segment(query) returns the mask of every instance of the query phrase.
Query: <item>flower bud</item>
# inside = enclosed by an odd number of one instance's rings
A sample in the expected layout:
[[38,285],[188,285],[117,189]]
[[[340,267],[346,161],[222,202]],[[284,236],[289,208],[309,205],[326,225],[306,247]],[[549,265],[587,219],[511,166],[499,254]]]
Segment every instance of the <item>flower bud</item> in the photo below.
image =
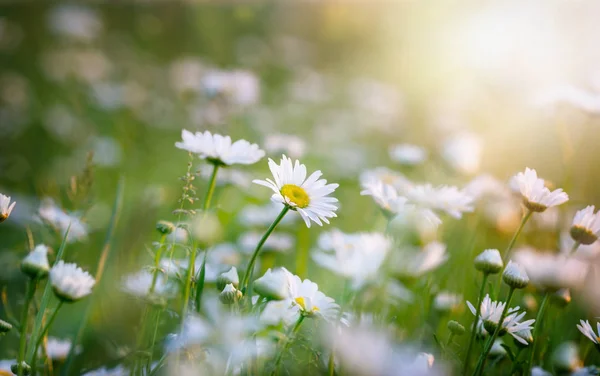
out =
[[447,325],[448,328],[452,334],[459,336],[463,335],[465,333],[465,329],[463,325],[462,326],[459,322],[452,320],[450,320]]
[[497,249],[487,249],[477,256],[474,261],[475,267],[478,270],[486,274],[495,274],[501,271],[503,266],[503,262],[500,253]]
[[18,370],[22,370],[22,374],[28,376],[31,372],[31,368],[26,362],[22,361],[20,364],[18,363],[11,365],[11,371],[16,375],[20,374]]
[[216,282],[218,290],[222,290],[227,286],[225,285],[232,284],[236,289],[239,285],[239,278],[237,270],[235,267],[231,267],[229,271],[222,273],[218,276]]
[[8,332],[12,329],[12,325],[9,323],[5,321],[0,319],[0,334],[4,334]]
[[243,295],[241,291],[237,290],[232,284],[227,284],[219,296],[220,301],[224,304],[231,304],[235,303],[241,299]]
[[529,282],[529,278],[523,267],[519,264],[512,261],[509,262],[503,273],[502,278],[504,282],[508,285],[513,288],[520,289],[525,288]]
[[50,266],[48,260],[47,254],[49,249],[46,245],[40,244],[35,247],[33,251],[32,251],[25,257],[21,263],[21,271],[31,278],[42,278],[46,276],[50,270]]
[[164,235],[171,234],[175,229],[175,225],[171,222],[163,220],[161,220],[157,222],[156,227],[157,231]]
[[503,342],[502,339],[496,339],[490,351],[490,355],[494,357],[502,357],[506,355],[506,349],[502,346]]
[[292,274],[284,268],[280,268],[272,270],[268,269],[263,276],[254,281],[254,291],[263,297],[272,300],[283,300],[289,297],[289,291],[290,281]]
[[576,344],[572,342],[564,342],[555,350],[552,356],[552,362],[557,373],[569,373],[574,371],[582,366],[582,362],[579,356],[578,348]]

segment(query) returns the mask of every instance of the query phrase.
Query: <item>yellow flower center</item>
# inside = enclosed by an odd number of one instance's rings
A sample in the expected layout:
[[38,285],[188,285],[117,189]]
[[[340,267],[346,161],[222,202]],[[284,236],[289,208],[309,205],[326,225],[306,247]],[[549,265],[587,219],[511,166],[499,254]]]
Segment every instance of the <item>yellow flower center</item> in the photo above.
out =
[[[304,297],[298,297],[294,299],[297,304],[302,308],[302,310],[306,312],[307,310],[305,301]],[[319,308],[315,306],[313,306],[312,312],[317,311],[319,311]]]
[[281,194],[291,202],[298,208],[305,208],[310,204],[310,199],[308,195],[304,189],[296,185],[290,184],[285,184],[281,189]]

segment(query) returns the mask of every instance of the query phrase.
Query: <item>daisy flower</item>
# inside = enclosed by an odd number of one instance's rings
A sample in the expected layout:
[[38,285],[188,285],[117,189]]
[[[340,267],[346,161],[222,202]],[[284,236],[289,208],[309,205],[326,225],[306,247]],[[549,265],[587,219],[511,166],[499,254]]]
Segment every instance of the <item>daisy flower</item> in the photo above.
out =
[[411,247],[404,248],[392,253],[393,258],[392,262],[395,274],[402,277],[417,278],[428,272],[432,271],[447,261],[448,257],[446,250],[446,245],[437,241],[433,241],[424,246],[422,249]]
[[62,300],[68,302],[73,302],[81,299],[90,294],[95,283],[94,279],[89,273],[84,271],[74,263],[65,263],[62,259],[54,265],[50,271],[50,281],[57,297]]
[[[46,348],[46,352],[48,357],[53,360],[65,360],[71,350],[72,344],[71,340],[67,339],[63,340],[56,338],[52,337],[48,337]],[[81,352],[80,346],[77,346],[76,351],[77,353]]]
[[588,320],[584,321],[580,319],[580,324],[577,325],[578,330],[595,344],[600,346],[600,323],[597,323],[597,330],[598,334],[595,333],[593,328],[589,322]]
[[249,165],[257,162],[264,157],[265,152],[259,148],[257,144],[251,144],[247,141],[242,139],[233,142],[229,136],[223,136],[219,134],[211,134],[209,131],[192,133],[186,130],[182,130],[182,142],[176,142],[175,146],[180,149],[188,151],[199,155],[200,158],[208,160],[211,164],[226,166],[237,164]]
[[5,221],[10,215],[13,209],[16,204],[17,203],[13,201],[11,205],[11,197],[6,196],[2,194],[0,194],[0,223]]
[[269,167],[273,176],[274,180],[269,179],[263,180],[253,180],[254,183],[267,187],[273,190],[272,201],[280,203],[292,210],[297,211],[305,222],[307,227],[310,227],[312,221],[322,226],[322,222],[329,223],[328,218],[336,217],[337,206],[334,204],[339,200],[329,196],[340,185],[336,184],[327,184],[326,179],[319,179],[322,175],[321,171],[316,171],[307,177],[307,173],[306,166],[297,160],[294,165],[291,159],[283,155],[279,165],[275,163],[272,159],[269,159]]
[[551,207],[560,205],[568,201],[569,197],[562,189],[558,189],[551,191],[545,187],[545,181],[539,178],[535,169],[526,168],[524,172],[520,172],[511,179],[510,184],[512,188],[520,193],[522,197],[524,205],[532,212],[542,212]]
[[338,230],[334,230],[320,235],[319,244],[320,249],[313,252],[312,257],[315,262],[321,266],[337,274],[352,280],[352,285],[356,290],[366,283],[378,277],[379,271],[391,247],[391,241],[383,235],[378,233],[366,233],[346,234]]
[[[528,342],[516,333],[526,330],[530,330],[534,327],[532,325],[535,321],[534,319],[528,320],[521,322],[521,321],[526,314],[526,312],[519,313],[520,307],[509,308],[506,316],[503,321],[499,335],[501,336],[507,333],[511,335],[515,340],[527,346]],[[495,330],[506,304],[507,303],[496,301],[492,301],[487,293],[481,304],[481,310],[479,318],[483,323],[484,328],[490,333]],[[468,308],[473,313],[471,314],[476,315],[476,309],[471,303],[467,301]]]
[[595,207],[591,205],[577,212],[574,217],[570,231],[570,233],[574,240],[586,245],[592,244],[597,240],[600,233],[600,212],[594,213]]
[[401,164],[406,165],[412,166],[420,164],[424,162],[427,158],[427,152],[425,148],[416,145],[406,144],[399,144],[401,145],[396,145],[390,148],[389,152],[391,159]]
[[474,209],[474,198],[465,192],[454,186],[444,186],[435,187],[430,184],[422,184],[409,189],[405,194],[410,202],[422,208],[442,211],[459,220],[464,212],[472,212]]
[[[121,290],[131,295],[138,297],[148,297],[153,278],[153,274],[146,270],[143,270],[127,276],[122,280]],[[161,274],[157,276],[156,284],[154,288],[154,294],[161,296],[171,296],[175,290],[173,285],[168,283],[168,281]]]

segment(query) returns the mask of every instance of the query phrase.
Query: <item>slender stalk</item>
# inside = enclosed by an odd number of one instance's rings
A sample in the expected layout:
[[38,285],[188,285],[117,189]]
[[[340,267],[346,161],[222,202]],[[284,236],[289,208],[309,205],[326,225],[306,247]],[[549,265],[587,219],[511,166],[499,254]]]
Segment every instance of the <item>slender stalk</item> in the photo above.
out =
[[58,312],[62,306],[64,301],[60,300],[54,311],[50,316],[47,323],[46,324],[40,334],[35,343],[34,352],[34,354],[37,354],[38,349],[42,342],[49,329],[57,316]]
[[482,284],[480,290],[477,301],[475,318],[471,332],[471,334],[467,351],[464,363],[463,375],[466,375],[468,371],[469,363],[472,349],[474,341],[476,335],[477,327],[478,322],[481,311],[481,305],[485,291],[485,286],[486,286],[489,275],[488,273],[484,273],[483,278]]
[[254,265],[257,257],[262,247],[270,235],[289,210],[288,206],[284,204],[284,207],[278,216],[270,226],[266,232],[260,240],[252,256],[248,265],[241,284],[243,290],[240,290],[244,293],[244,295],[250,284],[250,276],[253,270]]
[[[196,297],[196,311],[200,312],[201,308],[202,296],[204,290],[205,274],[206,263],[208,252],[208,248],[205,252],[203,262],[202,262],[197,283]],[[206,211],[209,209],[211,200],[215,190],[217,173],[220,165],[215,163],[213,169],[210,179],[209,184],[202,207],[203,215],[206,215]]]
[[539,336],[539,331],[541,327],[541,321],[543,317],[547,304],[550,293],[546,292],[545,293],[536,316],[536,320],[534,324],[533,337],[533,342],[531,345],[531,349],[529,355],[529,359],[527,365],[530,374],[531,373],[531,369],[533,365],[534,358],[535,356],[536,346],[539,341],[538,334]]
[[480,357],[478,363],[478,365],[473,375],[482,375],[484,370],[486,361],[490,351],[492,347],[502,328],[503,322],[505,318],[509,308],[510,303],[514,294],[515,288],[510,287],[506,303],[497,324],[496,329],[493,334],[490,338],[487,343],[484,351]]
[[305,317],[302,313],[296,322],[296,323],[288,339],[284,344],[282,349],[277,355],[274,365],[273,372],[272,370],[271,376],[274,376],[277,372],[282,359],[284,354],[287,350],[289,346],[295,338],[296,335],[299,330],[302,323]]
[[214,164],[213,170],[210,178],[209,183],[208,189],[204,199],[203,208],[204,211],[208,209],[213,195],[216,184],[216,178],[219,167],[219,165],[218,164]]
[[[342,317],[348,298],[348,292],[350,288],[351,281],[346,279],[344,286],[341,298],[339,303],[340,307],[339,313],[337,318],[338,324]],[[328,375],[333,376],[335,372],[335,342],[334,342],[329,355],[328,364]]]
[[27,287],[26,296],[24,304],[22,311],[20,323],[21,327],[20,334],[19,351],[17,360],[18,368],[18,376],[22,376],[24,374],[23,371],[22,363],[25,359],[25,355],[27,340],[27,333],[29,314],[29,307],[32,300],[35,294],[36,289],[38,280],[34,278],[28,280]]
[[188,264],[188,268],[184,288],[183,301],[183,305],[181,313],[181,321],[185,320],[185,315],[188,309],[189,304],[189,300],[191,291],[192,279],[195,269],[195,263],[197,254],[197,250],[195,241],[193,239],[192,244],[192,248],[190,254]]
[[161,237],[159,245],[157,250],[155,254],[154,264],[154,268],[152,282],[150,287],[149,294],[151,295],[154,293],[158,277],[159,271],[159,267],[163,249],[167,234],[163,234]]
[[533,213],[531,210],[527,210],[526,214],[523,217],[520,224],[512,238],[504,254],[504,263],[506,263],[510,256],[510,253],[513,248],[515,244],[517,239],[522,231],[525,225]]
[[577,250],[581,244],[581,242],[580,241],[576,241],[573,245],[570,251],[569,256],[572,256]]
[[[107,261],[110,255],[112,248],[112,242],[114,234],[121,212],[123,200],[125,183],[125,179],[121,176],[117,185],[116,194],[110,221],[105,238],[101,254],[95,274],[96,286],[94,291],[98,291]],[[61,369],[61,376],[69,375],[69,371],[74,359],[77,345],[82,337],[92,309],[92,303],[96,294],[92,294],[87,301],[79,326],[71,342],[71,347],[65,363]]]

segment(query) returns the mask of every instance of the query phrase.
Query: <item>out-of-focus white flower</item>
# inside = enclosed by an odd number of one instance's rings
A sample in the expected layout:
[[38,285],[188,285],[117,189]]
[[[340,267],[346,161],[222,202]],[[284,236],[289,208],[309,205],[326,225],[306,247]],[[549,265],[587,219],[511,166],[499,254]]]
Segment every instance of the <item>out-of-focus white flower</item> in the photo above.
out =
[[247,141],[242,139],[233,142],[229,136],[223,136],[219,134],[211,134],[209,131],[192,133],[184,129],[182,132],[182,137],[183,141],[174,143],[176,147],[199,155],[200,158],[205,159],[214,164],[220,165],[245,164],[243,165],[254,164],[264,157],[265,153],[257,144],[251,144]]
[[304,140],[298,136],[285,134],[270,134],[265,138],[264,145],[266,151],[271,154],[279,153],[288,155],[292,158],[299,158],[303,157],[306,151],[306,144]]
[[573,257],[568,257],[564,255],[538,252],[531,248],[521,248],[514,251],[512,258],[521,265],[523,266],[532,284],[539,288],[544,289],[557,290],[561,288],[581,289],[583,287],[589,266],[586,262]]
[[525,172],[520,172],[511,179],[510,184],[511,188],[519,192],[522,196],[524,205],[531,211],[536,212],[542,212],[551,207],[560,205],[568,201],[569,197],[562,189],[558,189],[551,191],[545,187],[545,180],[538,178],[536,170],[527,168],[526,167]]
[[69,234],[67,238],[67,242],[73,242],[83,240],[87,238],[88,231],[87,226],[76,214],[71,213],[67,213],[55,205],[54,201],[50,199],[44,199],[38,211],[38,215],[41,220],[55,228],[63,234],[66,234],[67,229],[69,229]]
[[600,212],[594,213],[595,209],[594,205],[590,205],[576,213],[571,226],[570,233],[574,240],[586,245],[592,244],[597,240],[600,233]]
[[600,344],[600,323],[597,323],[597,335],[596,333],[589,322],[589,320],[584,321],[580,319],[580,324],[577,324],[577,329],[595,344],[598,345]]
[[371,129],[375,128],[379,130],[390,131],[398,124],[396,122],[401,115],[403,110],[403,100],[400,94],[394,87],[371,79],[360,78],[353,81],[350,86],[350,95],[354,107],[361,111],[356,115],[364,117],[365,126]]
[[333,329],[323,332],[323,341],[333,349],[336,358],[344,369],[351,369],[353,374],[362,376],[373,375],[400,376],[408,376],[443,375],[442,370],[435,367],[433,355],[426,353],[420,353],[408,346],[400,346],[395,344],[388,333],[382,330],[370,328],[365,325],[356,327]]
[[170,84],[177,93],[181,94],[187,92],[199,92],[201,89],[201,81],[206,69],[200,61],[194,58],[185,58],[174,61],[169,68],[169,76]]
[[464,132],[451,137],[444,142],[442,149],[442,155],[449,165],[461,173],[469,175],[477,173],[480,167],[483,148],[481,139],[472,133]]
[[[295,245],[295,237],[288,234],[273,232],[267,239],[263,246],[263,251],[270,251],[286,253]],[[238,242],[243,252],[252,253],[255,249],[263,234],[256,232],[246,232],[239,237]],[[272,217],[272,219],[276,217]]]
[[342,276],[351,280],[353,288],[358,289],[366,283],[377,278],[381,267],[391,247],[391,241],[383,235],[378,233],[366,233],[346,234],[338,230],[333,230],[329,232],[321,234],[319,241],[319,249],[312,252],[312,259],[318,264],[334,273]]
[[[121,289],[127,293],[139,297],[147,297],[149,293],[152,284],[153,276],[152,274],[146,270],[142,270],[136,273],[128,275],[123,279]],[[154,294],[166,297],[172,296],[175,291],[175,287],[166,280],[162,274],[158,274],[154,290]]]
[[[241,261],[241,257],[235,246],[230,243],[222,243],[211,248],[208,252],[205,268],[205,281],[211,283],[215,283],[219,275],[228,270],[233,266],[239,266]],[[188,267],[189,258],[179,259],[163,258],[160,263],[160,267],[165,270],[165,273],[172,277],[180,277],[186,274]],[[204,253],[199,253],[196,258],[194,269],[194,275],[198,274],[204,258]]]
[[275,300],[283,300],[289,297],[291,283],[292,283],[293,274],[289,272],[286,268],[281,267],[272,270],[269,268],[262,277],[259,278],[254,281],[254,291],[265,298]]
[[423,184],[414,186],[404,193],[410,202],[421,208],[427,209],[444,211],[449,215],[457,219],[461,218],[463,212],[473,212],[474,198],[456,187],[452,186],[444,186],[435,187],[430,184]]
[[130,374],[130,371],[124,367],[120,365],[113,368],[109,368],[103,367],[93,370],[87,372],[82,375],[83,376],[126,376]]
[[74,263],[65,263],[62,259],[54,265],[50,271],[50,281],[56,295],[62,300],[68,302],[73,302],[81,299],[92,293],[93,286],[95,285],[95,280],[89,273],[84,271]]
[[167,242],[169,243],[186,244],[188,241],[188,235],[189,235],[187,230],[181,227],[176,227],[173,232],[168,235],[167,238]]
[[363,189],[360,194],[371,196],[373,199],[383,211],[386,217],[391,218],[399,216],[406,218],[410,221],[420,223],[425,222],[435,229],[441,223],[441,219],[429,208],[422,208],[409,202],[407,198],[398,194],[397,190],[393,186],[377,180],[373,180],[362,185]]
[[559,105],[568,105],[591,114],[596,114],[600,113],[600,94],[589,90],[571,85],[566,85],[548,90],[541,93],[534,98],[534,103],[539,106],[546,107],[555,107]]
[[[257,205],[246,205],[237,215],[239,223],[245,226],[264,226],[268,227],[281,211],[281,207],[271,201],[268,204],[259,206]],[[281,221],[279,225],[292,223],[296,221],[298,217],[296,216],[285,216]]]
[[[530,330],[533,328],[532,324],[536,321],[533,319],[520,322],[527,312],[519,312],[520,307],[515,307],[508,309],[506,317],[504,318],[500,332],[500,336],[508,332],[516,340],[525,345],[528,345],[527,341],[515,333],[525,330]],[[502,313],[505,307],[506,303],[497,301],[492,301],[487,293],[481,304],[479,319],[483,322],[484,328],[490,333],[494,331],[498,325]],[[468,307],[472,314],[476,315],[476,309],[471,303],[467,301]]]
[[68,49],[56,50],[45,53],[42,57],[43,68],[47,76],[54,81],[63,82],[71,78],[74,78],[85,83],[90,84],[106,79],[113,68],[110,61],[101,50],[89,48],[87,49]]
[[553,232],[562,227],[561,220],[561,215],[560,211],[558,207],[551,207],[543,212],[539,213],[533,217],[531,222],[524,228],[528,231],[533,230],[541,230]]
[[[62,340],[54,337],[48,337],[46,348],[46,352],[49,359],[56,360],[65,360],[72,346],[71,340],[67,339]],[[77,346],[76,351],[78,354],[81,350],[80,346]]]
[[51,30],[57,34],[88,42],[97,38],[103,27],[101,19],[95,11],[89,8],[77,5],[60,5],[51,10],[49,14],[49,25]]
[[583,362],[579,356],[579,348],[575,343],[571,342],[562,342],[554,351],[552,355],[552,363],[556,372],[561,373],[565,373],[569,374],[579,369],[583,366]]
[[260,100],[260,83],[258,77],[251,72],[240,70],[228,71],[214,70],[206,73],[202,79],[201,86],[209,96],[222,96],[234,103],[242,106],[255,104]]
[[385,167],[378,167],[373,169],[364,171],[360,174],[360,183],[363,188],[367,185],[371,184],[374,182],[379,181],[386,185],[390,185],[397,189],[400,192],[404,192],[412,187],[413,183],[402,174],[398,172]]
[[510,190],[502,182],[491,175],[487,174],[483,174],[476,177],[469,182],[463,189],[464,192],[471,196],[476,200],[479,200],[485,198],[490,198],[503,199],[509,197],[511,194]]
[[567,256],[571,256],[583,260],[589,261],[594,260],[596,256],[600,255],[600,242],[595,242],[589,245],[580,244],[577,248],[573,253],[573,248],[575,244],[575,240],[571,237],[569,232],[565,231],[560,234],[560,254]]
[[6,375],[11,376],[9,375],[13,375],[11,368],[12,365],[17,363],[17,361],[13,359],[14,360],[0,360],[0,371],[4,371]]
[[551,373],[546,371],[542,368],[538,366],[534,367],[533,367],[531,371],[531,376],[552,376],[552,374]]
[[220,274],[217,278],[217,289],[221,290],[225,288],[228,283],[237,288],[239,285],[239,277],[238,272],[235,266],[232,266],[229,270]]
[[513,288],[521,289],[525,287],[529,284],[529,278],[523,266],[511,260],[510,259],[502,275],[503,281],[508,285]]
[[418,165],[424,162],[427,158],[427,152],[425,148],[416,145],[408,144],[399,144],[401,145],[396,145],[390,148],[389,153],[391,159],[401,164],[411,166]]
[[17,203],[13,201],[11,204],[11,197],[6,196],[2,194],[0,194],[0,223],[4,222],[10,215],[12,211],[16,204]]
[[506,355],[506,350],[502,345],[504,344],[502,340],[503,339],[497,338],[494,343],[490,351],[490,355],[494,357],[502,357]]
[[47,256],[49,249],[46,245],[40,244],[35,247],[23,260],[21,263],[21,270],[32,278],[37,278],[42,277],[47,275],[50,269],[49,261]]
[[437,294],[434,299],[433,306],[436,310],[441,311],[450,311],[455,309],[462,305],[463,297],[462,295],[446,291],[442,291]]
[[436,241],[427,244],[422,249],[414,248],[404,248],[391,253],[394,258],[391,263],[394,272],[400,276],[404,276],[416,278],[435,269],[447,261],[448,257],[446,250],[446,245]]
[[[251,176],[247,172],[234,168],[228,168],[226,169],[221,169],[217,175],[217,185],[221,186],[224,185],[231,185],[245,189],[250,187],[251,180]],[[202,164],[198,169],[200,176],[204,179],[209,180],[213,172],[213,166],[208,164]]]
[[336,198],[329,196],[340,185],[336,184],[327,184],[326,179],[319,179],[322,174],[320,170],[316,171],[307,178],[307,173],[306,166],[302,164],[297,160],[293,166],[292,160],[283,155],[279,165],[275,163],[272,159],[269,159],[269,165],[274,181],[270,179],[262,180],[253,180],[254,183],[267,187],[274,191],[271,200],[285,205],[292,210],[297,211],[305,222],[306,226],[310,228],[311,220],[321,226],[323,222],[330,224],[328,218],[336,217],[337,206],[334,204],[338,201]]

